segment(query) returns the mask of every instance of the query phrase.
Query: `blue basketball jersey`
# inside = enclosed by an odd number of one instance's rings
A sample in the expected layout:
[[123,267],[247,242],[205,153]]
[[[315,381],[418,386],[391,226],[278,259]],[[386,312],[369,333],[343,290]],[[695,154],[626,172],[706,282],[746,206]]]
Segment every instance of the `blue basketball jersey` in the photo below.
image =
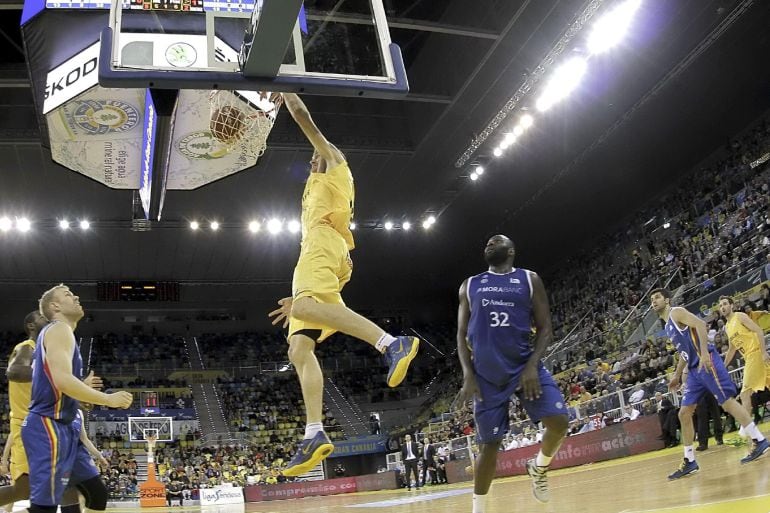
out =
[[[696,368],[700,365],[701,352],[700,341],[696,329],[688,326],[681,330],[673,319],[670,317],[665,326],[666,335],[670,338],[676,349],[685,360],[689,368]],[[713,351],[714,347],[713,344],[708,344],[709,351]]]
[[491,383],[498,384],[506,383],[528,360],[532,353],[530,338],[532,334],[532,288],[530,271],[514,268],[510,273],[498,274],[489,271],[468,278],[466,291],[470,310],[470,316],[468,328],[468,341],[472,352],[474,367],[477,374]]
[[[44,342],[46,331],[56,323],[54,322],[44,327],[38,336],[33,360],[32,391],[29,412],[42,416],[69,423],[75,419],[79,410],[79,401],[63,394],[55,385],[47,362]],[[75,377],[82,380],[82,359],[73,335],[73,342],[75,342],[72,360],[72,372]]]

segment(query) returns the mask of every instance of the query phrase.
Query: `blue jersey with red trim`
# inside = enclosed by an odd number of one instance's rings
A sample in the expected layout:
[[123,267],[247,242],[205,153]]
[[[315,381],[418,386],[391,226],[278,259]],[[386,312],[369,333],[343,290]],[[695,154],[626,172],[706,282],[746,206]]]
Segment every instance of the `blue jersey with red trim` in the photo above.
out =
[[[55,324],[54,322],[44,327],[38,336],[32,366],[32,391],[29,412],[68,423],[75,419],[79,410],[79,401],[63,394],[55,385],[47,362],[45,344],[45,335],[49,328]],[[72,373],[77,379],[82,379],[82,359],[73,334],[74,349],[72,359]]]
[[[685,360],[689,368],[696,368],[700,365],[701,350],[700,341],[696,329],[686,325],[684,329],[680,329],[674,320],[670,316],[665,326],[666,335],[670,338],[676,349]],[[714,350],[713,344],[708,344],[709,353]]]

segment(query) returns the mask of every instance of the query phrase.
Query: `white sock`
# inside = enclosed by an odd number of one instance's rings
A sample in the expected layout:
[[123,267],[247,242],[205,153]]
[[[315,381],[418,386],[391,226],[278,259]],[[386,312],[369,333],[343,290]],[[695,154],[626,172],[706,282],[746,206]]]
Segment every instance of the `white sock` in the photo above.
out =
[[741,426],[739,430],[739,436],[743,438],[747,437],[746,428],[743,426]]
[[745,431],[750,437],[752,439],[760,442],[766,438],[764,436],[753,421],[747,426],[745,427]]
[[376,349],[382,353],[384,353],[387,347],[391,345],[397,338],[392,336],[385,332],[375,344]]
[[545,456],[542,451],[543,450],[540,450],[537,455],[535,462],[538,467],[548,467],[553,458],[554,457]]
[[685,458],[689,461],[695,461],[695,455],[693,445],[688,445],[690,446],[684,446],[684,454]]
[[318,433],[323,431],[323,426],[321,422],[315,422],[306,424],[304,439],[310,439],[314,437]]
[[486,504],[488,495],[486,494],[482,495],[478,495],[474,492],[472,502],[473,506],[472,513],[485,513]]

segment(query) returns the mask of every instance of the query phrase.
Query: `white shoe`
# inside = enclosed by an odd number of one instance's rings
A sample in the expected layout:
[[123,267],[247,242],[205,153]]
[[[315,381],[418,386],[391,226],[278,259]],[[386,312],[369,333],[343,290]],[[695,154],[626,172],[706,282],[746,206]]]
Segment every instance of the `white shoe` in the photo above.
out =
[[534,459],[529,459],[526,466],[528,475],[532,478],[532,490],[534,498],[539,502],[544,503],[548,502],[550,498],[548,487],[547,474],[548,467],[543,467],[537,466]]

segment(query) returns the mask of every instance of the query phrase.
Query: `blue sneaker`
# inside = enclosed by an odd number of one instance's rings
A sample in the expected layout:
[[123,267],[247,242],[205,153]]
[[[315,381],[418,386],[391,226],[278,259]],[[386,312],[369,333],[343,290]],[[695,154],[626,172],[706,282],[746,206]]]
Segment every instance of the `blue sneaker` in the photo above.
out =
[[319,431],[313,438],[302,441],[296,453],[288,465],[282,472],[284,476],[291,477],[302,475],[315,468],[317,464],[329,456],[335,448],[324,431]]
[[766,438],[760,442],[756,442],[752,451],[745,457],[741,459],[741,463],[744,464],[748,463],[757,459],[770,450],[770,443]]
[[389,371],[387,379],[387,383],[389,387],[396,387],[405,379],[409,365],[416,355],[418,351],[420,341],[417,337],[403,336],[398,336],[394,342],[387,347],[384,354],[385,360],[389,367]]
[[677,471],[668,476],[668,480],[674,480],[699,472],[699,467],[696,461],[690,461],[686,458],[684,458],[682,463]]

